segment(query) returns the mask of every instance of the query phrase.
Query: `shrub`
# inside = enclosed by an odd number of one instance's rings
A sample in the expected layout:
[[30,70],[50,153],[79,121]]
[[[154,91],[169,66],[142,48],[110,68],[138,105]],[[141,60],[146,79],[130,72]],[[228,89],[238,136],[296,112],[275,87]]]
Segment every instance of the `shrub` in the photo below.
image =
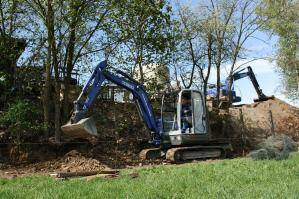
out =
[[3,113],[0,118],[0,125],[5,126],[11,138],[15,143],[19,144],[40,133],[43,132],[44,128],[43,123],[39,120],[43,117],[41,117],[41,112],[33,103],[23,100],[19,100],[9,106],[8,110]]

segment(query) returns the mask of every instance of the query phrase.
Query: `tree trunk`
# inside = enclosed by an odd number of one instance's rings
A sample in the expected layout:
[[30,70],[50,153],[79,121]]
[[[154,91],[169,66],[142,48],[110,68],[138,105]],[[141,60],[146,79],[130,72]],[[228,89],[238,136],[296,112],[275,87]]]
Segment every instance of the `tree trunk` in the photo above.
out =
[[220,73],[220,65],[221,64],[217,65],[216,71],[217,75],[217,93],[216,97],[217,107],[219,105],[220,101],[220,90],[221,86]]
[[141,49],[138,54],[138,58],[137,58],[139,70],[140,76],[140,80],[139,80],[143,85],[144,81],[143,65],[142,67],[142,65],[143,53]]
[[54,25],[54,12],[52,8],[52,0],[48,0],[48,12],[47,14],[49,19],[47,24],[48,34],[48,40],[50,47],[51,45],[52,62],[54,70],[55,80],[55,97],[54,101],[55,115],[54,123],[55,127],[55,142],[60,142],[61,135],[60,124],[60,115],[61,117],[60,108],[60,82],[58,66],[57,52],[56,45]]
[[221,66],[223,47],[223,40],[221,40],[218,45],[217,50],[218,55],[217,53],[216,69],[216,75],[217,79],[216,88],[217,90],[216,99],[217,107],[220,103],[220,96],[221,80],[220,74],[221,70]]
[[142,63],[140,62],[138,63],[140,75],[140,83],[142,83],[143,85],[144,81],[144,77]]
[[64,85],[63,102],[63,120],[65,123],[68,119],[69,115],[69,99],[70,87],[71,75],[73,70],[74,64],[73,66],[74,52],[75,48],[76,32],[76,15],[74,14],[71,20],[72,20],[70,26],[70,34],[67,55],[66,74],[64,81]]
[[43,94],[43,109],[44,115],[43,113],[44,118],[45,134],[45,138],[47,141],[50,135],[50,97],[51,79],[51,48],[49,44],[48,49],[47,62],[45,68],[45,82]]
[[[48,30],[48,36],[47,41],[48,45],[47,54],[47,58],[45,68],[45,82],[43,96],[43,108],[44,112],[43,117],[44,115],[45,134],[45,138],[47,141],[50,135],[50,121],[51,123],[50,114],[50,109],[51,99],[50,94],[52,85],[51,82],[51,77],[52,57],[52,48],[51,44],[49,28],[50,28],[51,20],[52,20],[50,15],[48,14],[45,16],[46,20],[46,26]],[[48,2],[48,4],[50,3],[52,2]]]
[[228,101],[229,105],[231,105],[233,100],[232,98],[233,96],[232,95],[232,91],[233,77],[232,75],[234,74],[232,72],[229,76],[229,81],[228,96]]

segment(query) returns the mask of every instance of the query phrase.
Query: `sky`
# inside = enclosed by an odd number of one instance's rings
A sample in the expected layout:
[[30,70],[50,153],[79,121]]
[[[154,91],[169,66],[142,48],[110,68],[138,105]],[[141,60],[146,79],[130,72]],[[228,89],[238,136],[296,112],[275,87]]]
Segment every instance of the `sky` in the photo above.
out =
[[[256,58],[266,57],[271,59],[266,60],[264,59],[257,60],[244,65],[241,67],[251,66],[256,76],[258,82],[264,94],[269,96],[272,95],[294,106],[299,107],[299,99],[292,101],[288,99],[283,93],[283,83],[281,78],[279,72],[277,72],[276,61],[268,61],[275,59],[277,50],[278,41],[278,37],[265,32],[258,31],[253,34],[251,39],[248,39],[245,43],[244,47],[246,48],[246,59],[237,62],[237,66],[250,61]],[[248,77],[241,79],[234,82],[234,86],[236,91],[237,96],[242,96],[242,101],[238,104],[243,104],[252,103],[254,98],[257,98],[257,95],[251,82]],[[200,1],[190,0],[172,0],[171,3],[175,8],[176,1],[183,5],[184,4],[196,9],[197,6]],[[221,75],[223,82],[228,75],[227,70],[228,72],[229,65],[226,65],[222,71]],[[211,72],[210,77],[209,83],[216,83],[216,72],[214,68]]]
[[[276,54],[277,50],[278,37],[265,32],[256,31],[252,37],[246,41],[244,46],[246,49],[246,56],[247,58],[237,62],[236,66],[241,65],[249,61],[250,63],[243,65],[242,68],[249,66],[251,66],[255,74],[260,87],[265,95],[269,96],[273,95],[278,98],[292,105],[299,107],[299,99],[296,101],[290,101],[283,93],[283,84],[280,75],[277,71],[276,62],[271,60],[275,59]],[[257,98],[256,92],[251,82],[248,77],[243,78],[234,82],[234,86],[237,96],[241,96],[242,100],[239,104],[245,104],[252,103],[253,99]],[[190,5],[195,8],[199,1],[191,0],[181,0],[180,3]],[[212,69],[209,81],[209,83],[216,83],[216,73],[215,69]],[[228,71],[229,65],[226,65],[222,71],[221,75],[223,82],[229,74],[225,71]],[[261,59],[250,62],[252,60],[255,58],[261,58],[261,57],[269,59]],[[176,8],[175,1],[176,0],[172,0],[172,5]]]
[[[264,94],[269,96],[272,95],[292,105],[299,107],[299,99],[295,101],[289,100],[283,93],[283,83],[281,78],[279,72],[277,72],[276,62],[269,59],[259,59],[244,65],[241,67],[251,66],[256,76],[258,82]],[[245,63],[250,61],[254,58],[259,57],[266,57],[275,58],[277,48],[277,44],[278,38],[274,36],[270,36],[266,33],[258,32],[254,35],[265,42],[254,39],[249,40],[245,45],[245,48],[249,50],[246,52],[248,58],[237,62],[237,66]],[[237,95],[241,96],[242,100],[240,103],[246,104],[248,103],[252,103],[254,98],[257,98],[257,95],[251,82],[248,77],[243,78],[234,82],[234,87]],[[216,71],[212,70],[211,76],[210,83],[215,83],[216,81],[215,75]],[[228,75],[227,70],[223,69],[221,75],[223,79]],[[230,66],[226,66],[223,68],[227,68]]]
[[[250,65],[254,72],[259,83],[260,87],[266,95],[272,95],[295,106],[299,107],[299,99],[295,101],[291,101],[283,94],[283,90],[282,81],[278,72],[276,71],[277,69],[275,61],[260,59],[249,63],[243,66],[245,67]],[[277,46],[278,38],[275,36],[271,36],[267,33],[263,32],[256,32],[253,36],[254,38],[248,40],[245,44],[247,58],[241,61],[237,61],[237,66],[249,61],[257,57],[267,57],[274,58],[277,50]],[[248,77],[235,81],[234,86],[237,96],[241,96],[243,100],[239,103],[252,103],[253,99],[257,97],[257,95],[251,82]],[[196,8],[196,4],[200,1],[190,0],[181,0],[180,3],[184,4],[188,4]],[[216,73],[215,69],[212,69],[210,77],[209,83],[216,83]],[[225,69],[229,67],[229,65],[224,66],[224,70],[222,70],[221,76],[224,81],[228,74]],[[87,79],[89,74],[85,74],[80,78]],[[95,67],[97,63],[90,63],[91,68]],[[173,6],[175,6],[175,0],[173,0]]]

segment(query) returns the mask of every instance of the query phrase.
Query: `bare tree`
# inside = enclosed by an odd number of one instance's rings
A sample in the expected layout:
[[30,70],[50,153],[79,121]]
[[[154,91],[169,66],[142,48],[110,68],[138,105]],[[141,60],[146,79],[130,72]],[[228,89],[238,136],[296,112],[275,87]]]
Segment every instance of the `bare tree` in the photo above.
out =
[[216,69],[216,73],[217,83],[216,82],[217,93],[216,98],[217,104],[219,104],[219,100],[221,83],[221,78],[220,76],[222,63],[226,61],[227,57],[227,42],[232,30],[230,28],[232,20],[232,18],[236,11],[236,8],[238,0],[228,1],[224,1],[210,0],[211,5],[211,9],[210,9],[213,14],[213,18],[215,27],[216,42],[216,51],[215,53],[216,55],[214,60]]
[[[196,13],[189,8],[182,6],[178,6],[179,8],[178,12],[179,20],[178,22],[179,40],[178,50],[181,55],[181,59],[179,61],[182,67],[180,67],[181,71],[180,77],[181,75],[182,82],[185,88],[190,88],[194,83],[194,78],[197,74],[203,84],[203,89],[205,93],[206,91],[211,69],[213,65],[213,61],[215,54],[215,27],[212,15],[208,15],[208,9],[204,14],[199,12]],[[187,73],[182,70],[190,68],[189,77],[186,77]],[[183,67],[184,63],[186,63],[188,67]]]
[[242,58],[241,55],[245,50],[244,47],[246,41],[251,38],[256,31],[260,30],[263,24],[258,22],[260,17],[256,13],[256,9],[259,3],[260,2],[249,0],[244,1],[236,1],[237,5],[235,13],[232,19],[233,29],[233,36],[228,40],[229,44],[230,53],[231,51],[230,60],[231,66],[229,70],[229,102],[233,101],[232,100],[231,90],[233,81],[233,77],[232,76],[236,68],[236,64],[239,59]]
[[[232,75],[236,68],[236,64],[239,59],[243,59],[241,55],[245,53],[246,49],[244,47],[246,41],[253,36],[254,33],[259,30],[261,24],[256,23],[258,18],[255,13],[258,2],[248,0],[244,1],[234,0],[225,1],[221,0],[209,0],[211,1],[199,3],[200,9],[192,9],[187,6],[180,6],[178,11],[179,25],[178,31],[180,36],[181,45],[178,46],[182,55],[180,62],[183,69],[181,69],[181,76],[183,84],[187,89],[194,83],[195,71],[199,71],[199,77],[202,79],[205,92],[207,88],[207,84],[210,74],[211,68],[215,67],[216,71],[217,89],[217,94],[216,99],[219,104],[219,100],[221,83],[221,70],[224,64],[231,64],[229,75],[232,79]],[[188,63],[190,67],[183,67],[184,62]],[[232,80],[230,78],[230,90],[231,88]]]

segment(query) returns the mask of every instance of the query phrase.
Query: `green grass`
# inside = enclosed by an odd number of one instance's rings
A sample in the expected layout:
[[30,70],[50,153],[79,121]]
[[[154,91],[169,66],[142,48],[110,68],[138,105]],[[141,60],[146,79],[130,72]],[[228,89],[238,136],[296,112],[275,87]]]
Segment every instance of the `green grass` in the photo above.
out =
[[[238,159],[218,161],[207,163],[196,163],[180,165],[160,166],[122,171],[121,177],[114,179],[103,179],[97,178],[93,180],[89,181],[82,179],[75,179],[64,181],[58,181],[49,177],[41,176],[37,176],[18,178],[12,180],[0,179],[0,198],[299,198],[299,153],[294,153],[288,160],[280,161],[271,160],[267,161],[254,161],[247,159]],[[127,174],[135,171],[139,173],[139,177],[131,179]]]

